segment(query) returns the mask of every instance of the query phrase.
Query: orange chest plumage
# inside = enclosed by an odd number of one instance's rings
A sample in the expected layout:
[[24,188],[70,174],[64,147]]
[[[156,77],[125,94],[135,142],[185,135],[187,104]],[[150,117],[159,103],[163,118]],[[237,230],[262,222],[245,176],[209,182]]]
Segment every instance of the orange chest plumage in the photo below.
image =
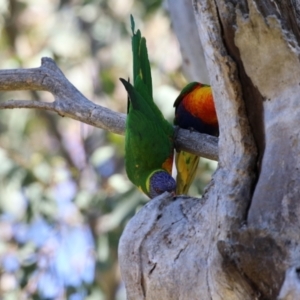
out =
[[186,129],[192,129],[202,133],[218,136],[219,133],[217,116],[214,103],[211,87],[199,84],[195,88],[184,94],[176,100],[175,104],[176,110],[174,123],[180,127]]
[[201,119],[203,123],[213,125],[218,125],[217,117],[211,89],[211,87],[206,86],[198,87],[190,93],[185,96],[182,101],[181,105],[192,115],[197,118]]

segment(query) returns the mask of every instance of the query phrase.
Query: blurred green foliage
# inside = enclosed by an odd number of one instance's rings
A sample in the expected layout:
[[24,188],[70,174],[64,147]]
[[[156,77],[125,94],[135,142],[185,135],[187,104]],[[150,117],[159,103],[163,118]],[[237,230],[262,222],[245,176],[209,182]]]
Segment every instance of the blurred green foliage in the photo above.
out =
[[[60,117],[51,112],[24,110],[0,110],[0,291],[1,299],[108,299],[125,299],[124,287],[121,281],[117,260],[117,249],[119,238],[126,223],[148,199],[133,187],[127,178],[124,169],[124,138],[73,120]],[[0,69],[38,67],[42,56],[53,57],[69,80],[87,97],[98,104],[120,112],[126,112],[126,95],[117,78],[131,76],[130,14],[134,15],[137,27],[141,29],[147,40],[150,58],[152,63],[155,99],[169,120],[173,118],[173,102],[179,91],[186,82],[180,71],[181,59],[177,42],[171,30],[170,22],[164,4],[156,0],[141,1],[127,0],[0,0]],[[193,195],[201,194],[216,164],[202,159],[199,175],[191,189]],[[38,99],[42,101],[52,101],[52,97],[48,92],[0,92],[0,101],[11,99]]]

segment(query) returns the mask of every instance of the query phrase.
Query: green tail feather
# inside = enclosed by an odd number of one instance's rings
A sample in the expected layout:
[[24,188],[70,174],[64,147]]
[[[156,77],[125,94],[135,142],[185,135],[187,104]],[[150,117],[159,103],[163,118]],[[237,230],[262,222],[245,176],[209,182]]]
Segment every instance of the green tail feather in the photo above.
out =
[[148,56],[146,41],[145,37],[141,39],[140,48],[140,60],[141,76],[148,90],[150,96],[153,97],[152,92],[152,80],[150,64]]
[[140,29],[135,34],[135,25],[133,17],[131,15],[131,27],[133,36],[132,37],[132,42],[133,64],[133,81],[135,86],[136,77],[140,76],[147,88],[149,95],[153,98],[151,70],[148,54],[146,42],[145,38],[141,36]]
[[133,83],[134,83],[136,78],[140,73],[140,68],[141,70],[140,63],[140,54],[139,56],[140,50],[141,33],[138,29],[137,33],[134,33],[132,37],[132,45],[133,63]]
[[135,29],[135,24],[134,19],[131,13],[130,17],[131,25],[132,34],[134,35]]

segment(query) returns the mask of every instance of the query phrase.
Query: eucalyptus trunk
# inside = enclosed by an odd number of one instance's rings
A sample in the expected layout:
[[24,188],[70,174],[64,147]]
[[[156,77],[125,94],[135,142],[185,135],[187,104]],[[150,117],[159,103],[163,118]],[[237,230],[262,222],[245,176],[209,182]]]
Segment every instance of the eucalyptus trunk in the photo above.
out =
[[182,196],[174,198],[166,194],[152,200],[140,210],[128,224],[120,240],[119,255],[122,275],[125,282],[128,299],[164,299],[226,299],[230,300],[261,299],[300,299],[300,172],[300,141],[299,137],[300,119],[300,64],[299,57],[300,31],[300,0],[214,0],[183,0],[173,1],[169,0],[170,13],[183,53],[186,73],[190,80],[211,81],[220,126],[219,149],[219,165],[201,199]]

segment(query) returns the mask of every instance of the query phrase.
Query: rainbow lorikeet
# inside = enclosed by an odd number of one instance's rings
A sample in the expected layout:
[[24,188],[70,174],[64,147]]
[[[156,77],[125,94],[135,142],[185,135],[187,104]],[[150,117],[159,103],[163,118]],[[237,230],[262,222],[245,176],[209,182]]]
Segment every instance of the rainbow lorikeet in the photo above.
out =
[[134,22],[131,16],[132,33],[133,69],[134,84],[133,86],[124,79],[120,79],[128,93],[128,113],[126,121],[125,146],[125,165],[127,174],[129,179],[146,194],[152,199],[166,191],[175,193],[176,183],[171,174],[172,170],[174,146],[174,130],[172,125],[166,121],[161,112],[154,102],[152,94],[152,79],[145,38],[141,36],[141,31],[134,32]]
[[[174,124],[182,128],[194,130],[203,133],[215,136],[219,136],[219,130],[217,117],[211,87],[197,82],[191,82],[181,92],[174,103],[175,111],[175,115]],[[177,179],[176,177],[177,185],[176,194],[187,194],[190,186],[195,176],[199,161],[199,156],[194,155],[180,150],[176,155]]]

